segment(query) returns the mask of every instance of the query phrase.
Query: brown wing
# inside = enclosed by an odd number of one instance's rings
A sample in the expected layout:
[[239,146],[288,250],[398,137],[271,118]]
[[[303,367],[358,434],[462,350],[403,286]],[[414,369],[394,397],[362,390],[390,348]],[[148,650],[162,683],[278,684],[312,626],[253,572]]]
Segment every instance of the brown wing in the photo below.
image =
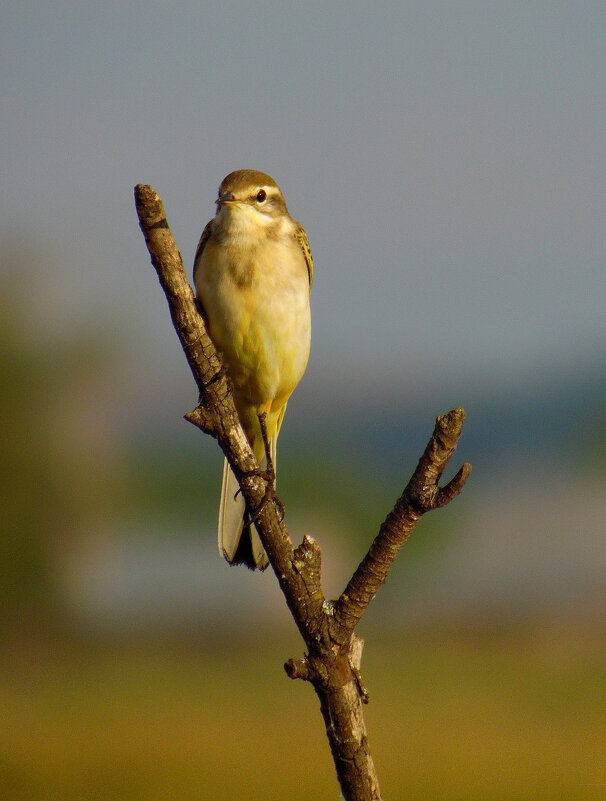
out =
[[306,261],[309,279],[310,291],[313,283],[313,258],[307,236],[304,228],[299,224],[294,236],[300,246]]
[[199,261],[205,246],[210,236],[212,224],[214,221],[214,219],[208,222],[203,231],[198,244],[194,260],[193,274],[194,282],[194,286],[196,279],[196,272],[198,268]]

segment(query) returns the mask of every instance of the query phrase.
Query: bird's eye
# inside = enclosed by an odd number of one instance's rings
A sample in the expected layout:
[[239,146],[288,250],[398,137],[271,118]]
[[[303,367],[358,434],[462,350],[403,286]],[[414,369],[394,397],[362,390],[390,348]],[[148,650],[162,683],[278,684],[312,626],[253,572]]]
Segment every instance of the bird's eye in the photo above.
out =
[[259,203],[263,203],[266,199],[267,196],[265,190],[261,189],[257,194],[256,197],[256,201]]

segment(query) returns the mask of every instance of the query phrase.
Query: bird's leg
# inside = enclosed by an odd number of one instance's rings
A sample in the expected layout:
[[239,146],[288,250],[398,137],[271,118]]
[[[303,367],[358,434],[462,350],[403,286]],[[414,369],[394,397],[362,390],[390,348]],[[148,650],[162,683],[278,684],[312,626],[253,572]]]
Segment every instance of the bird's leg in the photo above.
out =
[[262,412],[258,416],[259,423],[264,446],[265,452],[266,462],[267,480],[271,487],[275,489],[275,471],[271,455],[271,451],[267,433],[266,412]]
[[273,501],[277,509],[281,521],[284,517],[285,511],[282,503],[275,493],[275,471],[271,455],[270,445],[267,433],[266,417],[266,413],[262,412],[258,416],[259,423],[265,451],[266,465],[265,469],[259,469],[251,472],[252,475],[260,476],[266,483],[266,487],[264,495],[260,502],[254,509],[250,510],[250,518],[249,523],[255,523],[260,513],[268,501]]

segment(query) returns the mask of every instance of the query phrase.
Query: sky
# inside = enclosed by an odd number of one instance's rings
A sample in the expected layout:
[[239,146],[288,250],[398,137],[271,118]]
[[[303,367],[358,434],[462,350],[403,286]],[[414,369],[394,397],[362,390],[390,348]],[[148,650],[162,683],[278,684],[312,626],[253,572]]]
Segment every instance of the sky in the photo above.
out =
[[396,386],[423,394],[418,384],[475,384],[479,391],[566,373],[587,356],[589,370],[604,344],[606,295],[606,6],[603,2],[221,3],[127,3],[28,2],[5,4],[0,29],[0,73],[2,86],[0,232],[5,248],[24,245],[36,264],[18,275],[48,336],[73,327],[104,326],[109,343],[129,350],[137,386],[157,386],[165,375],[171,391],[191,400],[192,388],[136,220],[132,192],[136,182],[151,183],[164,200],[168,218],[189,272],[200,231],[213,212],[218,183],[233,168],[249,167],[269,172],[281,185],[292,213],[307,229],[315,261],[312,350],[306,393],[316,393],[319,387]]

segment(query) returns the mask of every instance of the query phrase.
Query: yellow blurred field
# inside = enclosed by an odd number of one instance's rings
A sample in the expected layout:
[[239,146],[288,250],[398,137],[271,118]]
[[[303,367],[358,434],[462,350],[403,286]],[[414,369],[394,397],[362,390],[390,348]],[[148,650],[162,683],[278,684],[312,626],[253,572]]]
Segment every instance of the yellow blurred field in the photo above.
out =
[[[339,798],[318,705],[310,685],[289,681],[282,670],[283,660],[300,652],[275,641],[187,649],[169,644],[154,648],[52,647],[4,651],[0,673],[0,797],[5,801],[158,801],[168,799],[277,801]],[[390,640],[370,634],[363,661],[363,675],[372,698],[367,713],[370,740],[386,799],[453,799],[503,801],[517,799],[606,799],[606,643],[602,634],[549,630],[466,633],[417,633]]]

